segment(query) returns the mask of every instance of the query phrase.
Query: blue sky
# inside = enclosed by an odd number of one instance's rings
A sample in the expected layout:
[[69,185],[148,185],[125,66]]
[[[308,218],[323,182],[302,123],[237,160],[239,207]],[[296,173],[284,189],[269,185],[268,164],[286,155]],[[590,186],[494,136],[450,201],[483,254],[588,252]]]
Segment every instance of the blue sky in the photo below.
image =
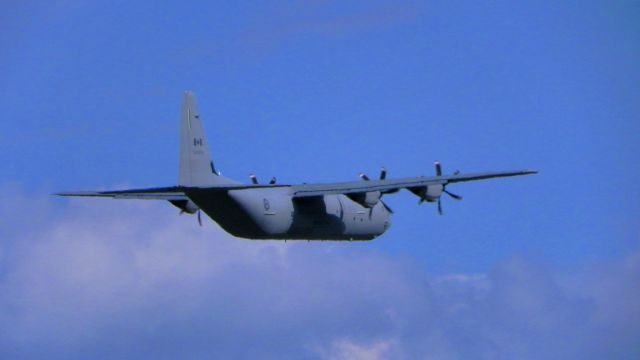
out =
[[[639,353],[630,340],[640,333],[640,309],[630,298],[638,298],[640,179],[638,164],[640,121],[640,3],[633,1],[594,1],[545,3],[409,1],[206,2],[145,3],[53,1],[4,4],[0,13],[0,103],[4,120],[0,122],[0,184],[6,199],[0,209],[0,315],[21,326],[0,328],[10,339],[0,343],[0,353],[31,358],[33,346],[91,355],[112,346],[117,329],[130,329],[131,344],[116,345],[114,355],[136,357],[166,338],[179,339],[193,357],[211,355],[207,334],[219,340],[221,355],[253,356],[233,340],[216,337],[220,327],[232,327],[229,337],[255,340],[255,351],[275,357],[466,358],[501,357],[538,358],[534,350],[544,344],[550,357],[589,355],[578,350],[605,329],[619,353],[606,344],[589,354],[626,358]],[[68,200],[50,197],[54,191],[173,185],[177,181],[178,121],[182,91],[195,90],[217,167],[227,176],[248,182],[248,173],[289,183],[352,180],[362,171],[374,177],[382,165],[395,177],[433,174],[433,161],[440,160],[447,172],[536,168],[538,176],[458,185],[449,189],[466,197],[463,202],[444,201],[445,216],[439,217],[434,206],[418,206],[416,197],[402,193],[386,199],[396,212],[390,232],[373,242],[353,244],[259,244],[232,239],[210,222],[202,229],[167,204]],[[280,308],[261,311],[266,296],[299,298],[275,283],[290,282],[294,291],[310,291],[303,280],[286,276],[283,268],[306,275],[319,296],[288,312]],[[269,346],[268,323],[291,316],[284,329],[304,328],[295,346]],[[226,320],[197,317],[216,312],[206,301],[220,296],[224,305],[249,297],[241,309],[230,309]],[[582,326],[574,345],[554,343],[552,333]],[[73,292],[87,295],[68,306],[84,309],[88,323],[57,302]],[[64,317],[66,338],[58,339],[52,325],[34,326],[37,315],[54,323]],[[481,324],[491,319],[458,314],[454,303],[497,321],[490,330]],[[254,314],[249,331],[234,323],[243,311]],[[243,284],[230,295],[214,291],[229,284],[223,275]],[[527,321],[551,308],[558,314],[539,325]],[[510,306],[520,312],[525,325],[508,322]],[[340,303],[331,291],[353,298],[344,304],[320,305],[317,300]],[[193,295],[191,307],[174,313],[173,302],[181,302]],[[101,290],[116,299],[114,308],[99,301]],[[522,334],[517,339],[484,338],[488,334]],[[183,329],[190,323],[204,332],[200,338]],[[121,300],[141,284],[149,285],[130,300]],[[337,311],[335,323],[320,320]],[[47,250],[57,256],[42,265]],[[543,342],[531,341],[533,327]],[[156,298],[167,292],[177,292],[176,297]],[[618,296],[619,303],[607,300],[605,294]],[[141,326],[150,319],[159,319],[155,325]],[[181,273],[185,285],[171,276]],[[519,280],[532,286],[520,290]],[[372,317],[370,326],[357,325]],[[113,267],[132,270],[125,275]],[[211,264],[199,256],[210,254]],[[72,274],[86,274],[77,282]]]

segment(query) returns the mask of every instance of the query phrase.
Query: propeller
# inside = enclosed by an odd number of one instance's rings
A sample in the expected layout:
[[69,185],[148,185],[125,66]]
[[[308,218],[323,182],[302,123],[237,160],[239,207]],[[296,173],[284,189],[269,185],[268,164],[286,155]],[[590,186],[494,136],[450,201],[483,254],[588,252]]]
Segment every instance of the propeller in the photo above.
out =
[[391,214],[395,213],[394,212],[384,201],[380,200],[380,201],[386,210]]
[[[249,176],[251,180],[252,184],[257,185],[259,184],[259,182],[256,175],[254,174],[250,174]],[[269,182],[270,185],[274,185],[276,182],[276,177],[272,177],[270,181]]]
[[[382,193],[379,200],[381,204],[382,203],[383,207],[391,214],[395,213],[394,212],[382,199]],[[381,180],[385,180],[386,178],[387,173],[386,169],[382,166],[380,173],[379,179]],[[360,173],[359,176],[363,181],[370,181],[370,178],[364,173]],[[372,212],[372,208],[371,207],[369,216],[371,217]]]
[[434,162],[434,163],[436,174],[436,176],[442,176],[442,167],[440,162],[438,161]]
[[[446,189],[447,183],[446,183],[442,185],[442,191],[452,198],[456,200],[462,200],[463,198],[462,196],[452,193],[447,190]],[[436,174],[436,176],[442,176],[442,167],[441,162],[437,161],[434,163]],[[441,201],[441,197],[438,197],[437,206],[439,215],[443,215],[443,211]],[[457,169],[454,173],[454,175],[457,175],[461,172]]]
[[443,192],[450,196],[451,197],[456,200],[462,200],[463,198],[462,196],[452,193],[444,189],[443,188]]
[[[450,196],[452,198],[456,200],[461,200],[463,199],[462,196],[452,193],[448,191],[443,188],[443,192]],[[439,215],[443,215],[443,212],[441,202],[441,197],[439,197],[437,202],[438,210]],[[445,186],[447,185],[443,185],[443,187]]]
[[[385,180],[386,178],[387,172],[386,168],[382,167],[380,171],[379,180]],[[367,174],[364,173],[360,173],[359,176],[362,180],[366,181],[370,181],[370,179]]]
[[[380,171],[380,175],[379,178],[380,180],[384,180],[386,179],[387,171],[385,167],[382,167]],[[391,214],[395,213],[394,212],[381,198],[380,201],[386,210]]]

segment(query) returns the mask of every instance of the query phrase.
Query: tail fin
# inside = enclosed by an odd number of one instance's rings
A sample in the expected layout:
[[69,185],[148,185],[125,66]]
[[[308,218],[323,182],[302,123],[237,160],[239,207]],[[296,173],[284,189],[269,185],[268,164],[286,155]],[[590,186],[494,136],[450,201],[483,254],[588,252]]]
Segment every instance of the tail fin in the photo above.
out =
[[202,187],[233,183],[230,179],[224,178],[217,173],[212,160],[208,145],[198,111],[195,95],[188,90],[184,95],[181,119],[180,155],[179,170],[179,177],[178,184],[182,186],[193,186]]

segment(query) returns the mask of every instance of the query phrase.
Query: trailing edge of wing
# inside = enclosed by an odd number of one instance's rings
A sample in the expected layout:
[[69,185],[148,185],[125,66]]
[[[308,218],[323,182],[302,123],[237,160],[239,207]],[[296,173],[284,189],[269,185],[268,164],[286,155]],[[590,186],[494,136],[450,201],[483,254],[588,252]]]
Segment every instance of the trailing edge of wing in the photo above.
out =
[[165,188],[157,188],[137,189],[113,191],[89,191],[67,192],[56,193],[55,195],[61,196],[82,197],[107,197],[117,199],[132,199],[155,200],[188,200],[188,198],[184,192],[184,188],[180,187],[167,187]]
[[409,178],[394,180],[379,180],[348,182],[328,184],[313,184],[292,186],[292,192],[294,197],[309,197],[336,194],[348,194],[378,191],[385,193],[393,192],[405,188],[411,188],[432,185],[482,180],[496,178],[518,176],[536,174],[538,171],[530,170],[521,170],[517,171],[476,173],[472,174],[460,174],[447,176],[421,177]]

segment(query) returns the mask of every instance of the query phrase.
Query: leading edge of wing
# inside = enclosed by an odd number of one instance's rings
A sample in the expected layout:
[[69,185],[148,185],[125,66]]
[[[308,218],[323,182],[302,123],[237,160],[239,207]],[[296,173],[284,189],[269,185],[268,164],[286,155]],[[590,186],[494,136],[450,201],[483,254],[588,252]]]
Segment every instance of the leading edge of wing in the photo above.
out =
[[418,177],[393,180],[394,179],[384,180],[358,181],[326,184],[318,184],[296,185],[292,186],[292,193],[294,197],[309,197],[325,195],[348,194],[377,191],[386,192],[393,192],[405,188],[411,188],[431,185],[483,180],[495,178],[529,175],[538,173],[534,170],[519,170],[517,171],[491,172],[452,175],[448,176]]
[[132,199],[155,200],[188,200],[188,198],[185,194],[185,187],[159,187],[157,188],[134,189],[128,190],[100,191],[86,191],[64,192],[53,194],[58,196],[73,197],[105,197],[117,199]]

